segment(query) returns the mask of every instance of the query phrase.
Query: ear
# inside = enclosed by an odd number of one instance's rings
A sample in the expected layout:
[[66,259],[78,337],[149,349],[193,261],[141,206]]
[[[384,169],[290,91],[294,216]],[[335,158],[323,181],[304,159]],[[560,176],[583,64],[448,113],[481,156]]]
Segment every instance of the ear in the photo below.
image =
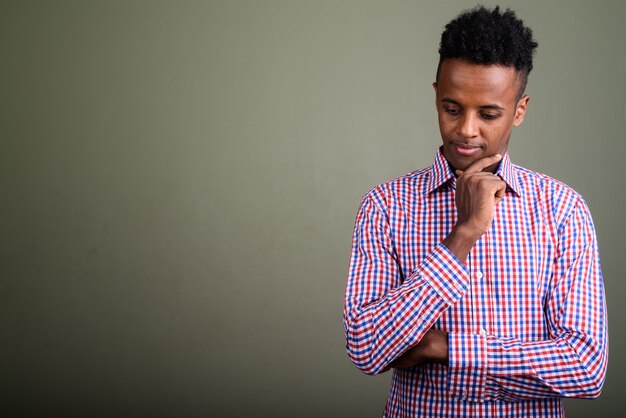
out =
[[513,126],[516,127],[520,126],[524,120],[525,115],[530,98],[528,95],[524,95],[523,97],[518,100],[516,108],[513,122]]
[[437,101],[438,91],[438,87],[436,82],[435,81],[432,85],[435,91],[435,104],[437,109],[437,105],[438,99]]

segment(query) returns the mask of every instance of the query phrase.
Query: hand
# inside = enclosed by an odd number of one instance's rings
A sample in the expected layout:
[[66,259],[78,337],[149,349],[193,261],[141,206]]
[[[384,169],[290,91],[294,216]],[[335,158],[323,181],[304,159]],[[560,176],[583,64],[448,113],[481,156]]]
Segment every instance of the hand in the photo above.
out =
[[406,368],[429,362],[436,363],[447,364],[448,360],[448,335],[446,331],[430,329],[422,338],[418,344],[407,351],[391,363],[384,371],[386,371],[390,368]]
[[489,228],[494,217],[495,207],[505,194],[506,184],[502,179],[489,172],[482,170],[498,162],[503,158],[499,153],[476,161],[464,171],[456,170],[458,176],[457,181],[455,202],[457,209],[457,226],[465,229],[477,239]]
[[476,161],[464,171],[456,170],[458,176],[457,183],[455,201],[457,209],[457,222],[450,233],[442,242],[460,261],[464,262],[475,243],[489,227],[493,219],[496,204],[502,199],[506,190],[506,183],[498,177],[489,172],[482,171],[501,160],[501,155],[497,154]]

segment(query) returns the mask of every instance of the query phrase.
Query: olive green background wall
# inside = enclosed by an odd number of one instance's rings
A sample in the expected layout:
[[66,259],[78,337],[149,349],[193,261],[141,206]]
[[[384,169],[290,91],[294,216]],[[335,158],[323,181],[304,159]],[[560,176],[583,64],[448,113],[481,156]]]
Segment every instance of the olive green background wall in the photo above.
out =
[[[0,320],[0,416],[179,417],[379,417],[386,397],[389,374],[372,378],[361,374],[345,356],[341,312],[353,223],[360,198],[374,185],[431,163],[439,140],[432,88],[439,36],[445,23],[476,1],[226,1],[0,1]],[[576,188],[586,199],[596,222],[608,299],[611,353],[605,391],[598,401],[567,401],[568,417],[617,416],[623,402],[621,378],[625,373],[624,230],[625,80],[626,3],[617,1],[507,1],[533,29],[540,45],[527,91],[532,97],[525,124],[512,134],[511,160],[557,178]]]

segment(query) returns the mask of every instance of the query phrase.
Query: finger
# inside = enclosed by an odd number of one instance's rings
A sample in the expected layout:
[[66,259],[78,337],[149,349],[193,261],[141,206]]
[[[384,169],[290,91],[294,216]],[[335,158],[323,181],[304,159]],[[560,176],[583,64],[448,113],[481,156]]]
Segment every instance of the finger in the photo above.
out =
[[496,189],[506,188],[506,183],[500,177],[488,172],[479,172],[477,173],[471,173],[471,177],[479,179],[480,182],[487,182],[493,187],[494,193]]
[[504,181],[500,181],[499,184],[499,188],[497,189],[495,193],[495,197],[500,198],[500,199],[504,197],[506,190],[506,184]]
[[493,164],[499,162],[503,157],[499,154],[495,154],[495,155],[479,159],[470,165],[465,171],[465,173],[479,172]]
[[495,205],[499,204],[500,201],[504,198],[506,191],[506,187],[507,187],[505,182],[500,180],[497,185],[494,194],[494,201]]
[[388,367],[391,368],[402,368],[406,367],[407,361],[401,357],[399,357],[391,363],[390,363]]
[[473,172],[468,172],[466,171],[464,175],[465,179],[474,178],[479,178],[483,180],[490,181],[501,181],[500,177],[495,175],[492,173],[483,171]]
[[[496,176],[496,174],[490,172],[480,171],[476,171],[478,172],[474,172],[474,174],[483,174],[492,176]],[[455,169],[455,174],[460,177],[460,176],[466,172],[466,171],[461,170],[457,169],[456,171]],[[468,173],[470,173],[469,171]]]
[[469,182],[473,180],[478,184],[484,185],[494,193],[494,194],[502,192],[503,194],[506,189],[506,183],[498,176],[488,172],[476,172],[465,175],[465,182]]

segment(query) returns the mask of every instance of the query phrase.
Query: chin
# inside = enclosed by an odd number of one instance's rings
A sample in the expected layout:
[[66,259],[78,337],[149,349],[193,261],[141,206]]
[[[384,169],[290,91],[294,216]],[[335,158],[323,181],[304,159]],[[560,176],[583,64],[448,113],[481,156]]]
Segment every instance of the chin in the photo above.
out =
[[463,162],[458,161],[452,162],[451,165],[456,169],[464,171],[475,161],[478,159],[471,159],[473,160],[465,161],[461,161]]
[[[451,152],[444,152],[444,156],[451,166],[452,165],[454,169],[465,170],[472,164],[476,161],[484,157],[483,153],[478,153],[474,156],[463,156],[455,155]],[[451,158],[448,156],[450,155],[454,156]]]

